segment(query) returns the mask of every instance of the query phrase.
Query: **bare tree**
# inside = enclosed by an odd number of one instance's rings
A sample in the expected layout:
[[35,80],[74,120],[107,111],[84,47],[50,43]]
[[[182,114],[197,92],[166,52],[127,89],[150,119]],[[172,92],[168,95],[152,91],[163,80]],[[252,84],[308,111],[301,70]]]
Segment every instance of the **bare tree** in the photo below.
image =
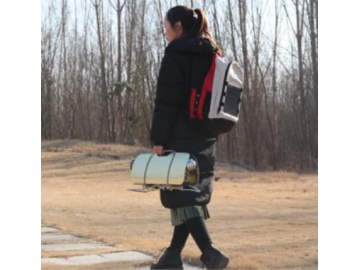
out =
[[[229,0],[223,6],[219,1],[190,0],[182,3],[178,1],[94,0],[90,1],[80,0],[74,2],[63,0],[44,2],[45,11],[42,16],[41,59],[41,124],[42,139],[62,139],[66,138],[148,145],[158,73],[167,42],[164,34],[163,21],[166,10],[177,4],[187,4],[195,8],[202,6],[208,16],[211,32],[222,49],[225,57],[231,57],[243,64],[244,80],[240,120],[231,133],[218,137],[217,154],[220,159],[241,163],[248,168],[262,169],[317,169],[318,55],[318,2],[314,0],[275,0],[272,6],[271,1],[241,0],[236,2]],[[290,29],[288,38],[282,39],[283,29]],[[285,23],[280,22],[284,12]],[[268,16],[271,9],[274,16]]]
[[[122,58],[122,14],[124,7],[126,3],[126,0],[121,4],[120,0],[116,0],[116,5],[110,0],[108,1],[116,12],[117,26],[117,73],[116,84],[114,85],[114,89],[112,98],[117,97],[117,106],[116,111],[113,111],[113,115],[111,124],[112,128],[112,136],[114,143],[117,139],[117,132],[121,138],[123,134],[121,133],[122,129],[121,128],[124,124],[123,102],[122,97],[122,92],[124,88],[123,86],[124,84],[122,78],[123,69]],[[120,129],[117,128],[117,122]]]
[[[240,22],[240,29],[242,45],[243,65],[244,78],[243,87],[243,99],[241,108],[244,121],[245,137],[247,141],[251,139],[250,131],[249,126],[250,128],[250,123],[248,115],[247,106],[247,99],[249,91],[249,72],[250,68],[248,54],[247,37],[246,24],[247,26],[246,19],[247,10],[246,5],[246,0],[239,0],[238,3]],[[249,149],[250,144],[245,144],[245,152],[248,153],[250,152]],[[249,157],[245,158],[245,162],[249,164],[250,162]]]
[[105,142],[109,141],[110,132],[109,117],[108,93],[106,77],[105,60],[105,55],[103,45],[102,29],[101,22],[102,16],[101,14],[102,0],[96,0],[92,3],[95,9],[96,17],[97,33],[99,50],[100,54],[100,63],[99,63],[101,75],[101,104],[102,112],[100,116],[100,127],[98,132],[98,137],[100,141],[105,141]]
[[[275,1],[275,12],[274,41],[272,55],[272,79],[271,83],[272,87],[272,108],[273,106],[272,114],[272,118],[268,106],[268,97],[265,84],[264,83],[265,100],[265,107],[266,115],[269,127],[271,138],[269,150],[271,158],[271,162],[274,170],[277,170],[278,167],[277,162],[277,118],[276,105],[277,83],[277,73],[276,66],[278,39],[279,12],[278,7],[278,1]],[[263,81],[264,82],[264,78]]]
[[235,28],[234,24],[232,8],[233,8],[233,3],[232,5],[231,0],[228,0],[228,5],[229,17],[231,33],[231,40],[232,50],[234,57],[235,61],[238,61],[238,56],[236,43],[235,32],[234,28]]

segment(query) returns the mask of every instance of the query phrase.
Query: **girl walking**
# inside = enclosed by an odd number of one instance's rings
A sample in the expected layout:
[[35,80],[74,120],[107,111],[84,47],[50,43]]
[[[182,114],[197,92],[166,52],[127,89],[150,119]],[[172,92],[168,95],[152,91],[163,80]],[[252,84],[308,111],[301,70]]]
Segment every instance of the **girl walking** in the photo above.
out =
[[[211,64],[213,53],[221,54],[221,51],[211,36],[204,11],[183,6],[175,6],[168,11],[164,20],[166,35],[169,43],[165,50],[165,54],[162,61],[158,79],[154,113],[151,131],[151,139],[153,143],[153,151],[159,155],[163,155],[165,150],[173,150],[177,152],[188,152],[197,159],[200,171],[200,180],[196,186],[197,190],[160,190],[160,195],[163,206],[170,209],[172,226],[174,226],[173,236],[170,245],[157,262],[152,263],[151,269],[183,269],[183,263],[181,257],[181,252],[184,247],[190,233],[202,253],[200,259],[208,269],[225,269],[230,259],[214,246],[205,222],[210,217],[207,205],[211,199],[215,160],[215,144],[217,139],[201,132],[190,121],[189,116],[190,84],[195,80],[202,84]],[[198,63],[194,69],[194,60]]]

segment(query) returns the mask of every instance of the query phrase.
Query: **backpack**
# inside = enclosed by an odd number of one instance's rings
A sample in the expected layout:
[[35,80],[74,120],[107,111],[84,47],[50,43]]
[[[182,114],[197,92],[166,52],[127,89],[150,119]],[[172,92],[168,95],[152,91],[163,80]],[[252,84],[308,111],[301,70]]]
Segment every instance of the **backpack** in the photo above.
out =
[[192,69],[189,105],[189,109],[190,123],[203,133],[207,137],[216,137],[221,134],[229,132],[234,126],[239,119],[240,103],[242,98],[243,78],[243,74],[239,63],[235,61],[230,61],[221,57],[217,54],[213,53],[211,64],[203,82],[199,82],[199,77],[194,74],[205,64],[194,57],[192,65]]

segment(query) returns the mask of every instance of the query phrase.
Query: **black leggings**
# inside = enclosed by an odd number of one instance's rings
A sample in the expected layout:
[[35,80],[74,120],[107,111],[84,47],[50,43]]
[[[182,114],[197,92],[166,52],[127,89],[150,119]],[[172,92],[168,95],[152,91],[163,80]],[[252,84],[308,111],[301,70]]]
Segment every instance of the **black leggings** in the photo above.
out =
[[170,249],[175,249],[182,250],[188,238],[189,234],[191,234],[197,245],[202,252],[204,252],[205,248],[212,243],[211,239],[206,226],[204,218],[200,217],[196,217],[188,220],[184,223],[180,225],[174,227],[173,237],[170,245]]

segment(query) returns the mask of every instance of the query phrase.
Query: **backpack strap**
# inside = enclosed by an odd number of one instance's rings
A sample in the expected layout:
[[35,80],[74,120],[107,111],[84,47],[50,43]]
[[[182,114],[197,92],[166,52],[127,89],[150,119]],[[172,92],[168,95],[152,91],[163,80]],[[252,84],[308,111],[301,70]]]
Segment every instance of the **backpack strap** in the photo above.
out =
[[[202,120],[204,117],[203,113],[203,109],[207,93],[212,93],[213,82],[216,64],[216,60],[217,54],[215,53],[211,53],[213,54],[212,58],[212,62],[203,82],[199,82],[198,74],[197,76],[196,72],[198,69],[197,65],[203,65],[196,60],[196,56],[194,56],[192,60],[191,75],[191,87],[189,113],[191,118],[195,118],[197,117]],[[200,92],[199,86],[202,85]]]
[[198,110],[198,115],[199,119],[203,119],[203,107],[207,93],[211,93],[212,92],[214,76],[216,64],[216,56],[217,56],[214,52],[211,65],[209,70],[206,76],[202,87],[199,105]]
[[190,84],[190,98],[189,103],[190,101],[189,108],[189,112],[190,118],[194,118],[198,117],[197,110],[200,97],[199,88],[199,79],[196,73],[197,69],[197,63],[196,56],[195,53],[192,57],[191,62],[191,70],[190,75],[191,73]]
[[196,107],[195,109],[195,104],[197,104],[196,100],[197,98],[197,89],[195,88],[191,88],[190,104],[189,109],[190,118],[194,118],[198,115],[196,113],[197,111]]

